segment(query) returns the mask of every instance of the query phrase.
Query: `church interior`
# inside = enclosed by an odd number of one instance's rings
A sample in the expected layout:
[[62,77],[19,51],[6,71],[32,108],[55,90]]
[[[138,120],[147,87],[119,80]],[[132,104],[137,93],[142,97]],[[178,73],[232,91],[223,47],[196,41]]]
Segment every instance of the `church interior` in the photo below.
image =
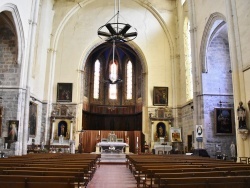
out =
[[200,156],[240,163],[245,160],[250,165],[250,84],[247,84],[250,77],[250,48],[249,44],[250,28],[249,12],[250,2],[245,0],[104,0],[1,0],[0,6],[0,158],[23,157],[32,154],[63,154],[70,156],[80,154],[97,161],[101,158],[91,158],[90,154],[97,156],[113,154],[127,156],[127,164],[134,165],[137,160],[136,156],[143,155],[155,160],[162,156],[189,156],[195,153]]

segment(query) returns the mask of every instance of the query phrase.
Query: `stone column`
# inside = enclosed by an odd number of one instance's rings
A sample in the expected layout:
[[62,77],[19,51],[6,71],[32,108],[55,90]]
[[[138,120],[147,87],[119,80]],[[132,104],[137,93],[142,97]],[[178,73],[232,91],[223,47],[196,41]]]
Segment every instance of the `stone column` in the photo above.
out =
[[73,140],[73,125],[74,119],[72,117],[70,127],[70,140]]
[[52,121],[52,125],[51,138],[50,143],[53,144],[54,136],[54,130],[55,122],[55,118],[54,118],[50,121]]
[[[241,101],[245,104],[247,103],[242,99],[246,99],[245,94],[244,80],[242,68],[242,58],[240,54],[242,54],[240,47],[241,46],[236,44],[240,44],[240,38],[238,30],[239,30],[237,17],[238,19],[237,13],[235,9],[235,0],[228,0],[230,1],[225,1],[226,5],[227,18],[228,32],[228,36],[230,47],[230,58],[233,72],[232,73],[232,79],[234,90],[234,109],[237,109],[240,100]],[[248,145],[241,137],[238,131],[238,121],[235,121],[236,136],[237,144],[237,153],[238,157],[241,156],[245,156],[246,152],[245,149],[249,150]],[[235,113],[236,115],[236,110]]]

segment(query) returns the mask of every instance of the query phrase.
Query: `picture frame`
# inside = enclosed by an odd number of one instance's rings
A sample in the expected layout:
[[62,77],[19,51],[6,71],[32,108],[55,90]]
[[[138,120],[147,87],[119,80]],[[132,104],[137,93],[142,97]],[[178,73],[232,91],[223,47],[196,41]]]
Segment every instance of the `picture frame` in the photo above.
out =
[[71,83],[58,83],[57,86],[57,102],[72,102],[72,94],[73,84]]
[[233,135],[234,133],[234,128],[233,130],[234,124],[234,119],[233,112],[233,108],[215,108],[214,110],[215,128],[215,135]]
[[18,139],[18,133],[19,121],[17,120],[9,120],[8,131],[8,141],[12,142],[16,142]]
[[30,137],[34,137],[36,136],[37,124],[37,104],[33,102],[30,102],[29,111],[29,135]]
[[171,142],[182,142],[182,139],[181,128],[177,128],[171,127],[170,130],[170,136]]
[[167,106],[168,104],[168,87],[161,87],[155,86],[153,89],[153,105],[156,106]]
[[201,125],[196,125],[196,138],[202,138],[203,136],[203,126]]

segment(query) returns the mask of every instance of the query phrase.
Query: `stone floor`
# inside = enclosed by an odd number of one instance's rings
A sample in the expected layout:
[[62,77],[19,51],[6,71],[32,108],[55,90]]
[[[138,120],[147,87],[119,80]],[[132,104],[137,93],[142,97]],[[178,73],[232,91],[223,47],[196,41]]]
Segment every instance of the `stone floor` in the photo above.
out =
[[101,156],[100,162],[103,163],[125,163],[126,161],[126,154],[122,153],[118,154],[114,153],[102,153]]
[[91,180],[87,186],[87,188],[136,188],[136,181],[133,175],[128,168],[127,168],[125,164],[101,164],[99,168],[97,168],[97,169],[92,180]]

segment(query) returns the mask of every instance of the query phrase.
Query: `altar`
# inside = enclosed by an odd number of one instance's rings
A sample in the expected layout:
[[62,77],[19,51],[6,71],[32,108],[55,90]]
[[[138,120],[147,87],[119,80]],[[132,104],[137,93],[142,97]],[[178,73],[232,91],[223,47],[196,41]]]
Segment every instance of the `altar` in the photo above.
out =
[[155,154],[158,154],[158,150],[159,152],[160,150],[164,152],[164,153],[168,153],[172,150],[172,146],[170,145],[166,145],[156,144],[155,146],[154,144]]
[[125,149],[125,153],[129,153],[129,145],[127,143],[119,142],[99,142],[98,144],[97,142],[96,149],[96,153],[99,153],[101,150],[101,153],[106,152],[119,152],[124,153],[124,147]]

